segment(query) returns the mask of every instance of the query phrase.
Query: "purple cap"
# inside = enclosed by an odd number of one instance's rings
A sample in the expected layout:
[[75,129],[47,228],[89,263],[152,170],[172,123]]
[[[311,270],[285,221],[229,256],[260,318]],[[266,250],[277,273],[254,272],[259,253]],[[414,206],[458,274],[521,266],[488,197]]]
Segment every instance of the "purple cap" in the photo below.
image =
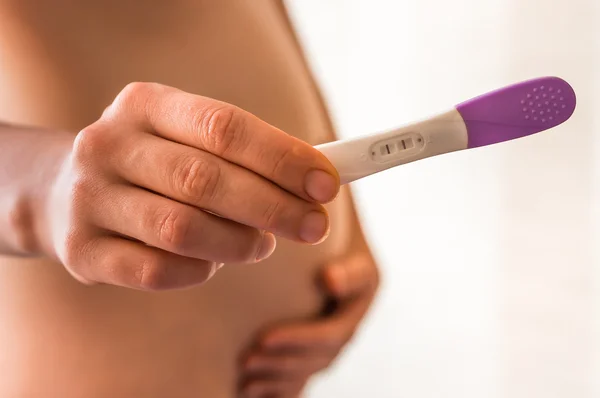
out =
[[473,148],[497,143],[531,135],[557,126],[569,119],[576,107],[576,96],[572,87],[565,81],[556,77],[544,77],[526,81],[485,94],[462,103],[456,107],[466,124],[468,133],[468,147]]

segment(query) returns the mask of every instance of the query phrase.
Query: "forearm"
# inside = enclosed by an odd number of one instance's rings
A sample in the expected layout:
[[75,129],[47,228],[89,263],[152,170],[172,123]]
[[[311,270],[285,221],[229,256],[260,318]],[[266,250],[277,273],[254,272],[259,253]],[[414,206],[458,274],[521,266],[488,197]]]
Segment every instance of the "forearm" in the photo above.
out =
[[45,230],[46,207],[55,177],[65,157],[72,145],[74,135],[63,133],[51,133],[38,128],[20,127],[0,124],[0,254],[28,256],[41,255],[43,252],[40,234]]

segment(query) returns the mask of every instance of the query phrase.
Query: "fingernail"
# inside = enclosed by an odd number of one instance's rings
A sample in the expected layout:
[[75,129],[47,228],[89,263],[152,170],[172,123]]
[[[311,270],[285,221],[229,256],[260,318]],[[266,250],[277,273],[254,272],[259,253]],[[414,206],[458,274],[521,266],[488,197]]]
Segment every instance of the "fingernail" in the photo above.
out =
[[224,263],[221,263],[217,264],[217,270],[219,270],[226,264]]
[[211,269],[207,278],[207,280],[210,280],[216,273],[218,269],[218,264],[214,263],[211,265]]
[[262,242],[257,255],[256,260],[257,262],[265,259],[271,255],[274,251],[276,247],[276,239],[274,235],[266,231],[263,236]]
[[308,195],[315,200],[321,203],[325,203],[334,199],[338,190],[337,180],[330,174],[324,171],[315,169],[310,171],[306,176],[305,183],[305,190]]
[[318,211],[314,211],[307,214],[302,221],[299,233],[299,237],[304,241],[312,244],[319,243],[326,235],[329,226],[327,216],[322,212]]

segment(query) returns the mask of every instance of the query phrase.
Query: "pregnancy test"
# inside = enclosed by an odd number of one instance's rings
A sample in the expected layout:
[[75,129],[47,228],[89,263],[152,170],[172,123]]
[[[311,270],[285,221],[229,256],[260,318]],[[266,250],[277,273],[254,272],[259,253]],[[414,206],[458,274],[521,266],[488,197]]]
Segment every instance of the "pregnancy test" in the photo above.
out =
[[342,185],[400,165],[447,153],[491,145],[524,137],[556,127],[569,119],[576,108],[576,96],[572,87],[565,81],[557,77],[543,77],[517,83],[479,96],[464,102],[447,111],[426,119],[385,132],[367,135],[351,139],[336,141],[316,146],[331,162],[338,171]]

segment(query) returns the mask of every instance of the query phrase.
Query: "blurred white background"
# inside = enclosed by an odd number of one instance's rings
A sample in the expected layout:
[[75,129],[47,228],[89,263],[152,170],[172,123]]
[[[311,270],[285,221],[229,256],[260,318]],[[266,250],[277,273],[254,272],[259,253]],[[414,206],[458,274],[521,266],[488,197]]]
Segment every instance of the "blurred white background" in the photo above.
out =
[[353,184],[364,225],[382,267],[384,283],[377,302],[353,344],[333,369],[314,381],[307,397],[474,397],[581,398],[600,397],[600,126],[600,2],[596,0],[418,0],[287,0],[290,10],[327,100],[341,138],[389,129],[422,117],[489,90],[524,79],[555,74],[572,83],[578,95],[578,107],[573,118],[562,127],[526,139],[422,161],[371,177]]

